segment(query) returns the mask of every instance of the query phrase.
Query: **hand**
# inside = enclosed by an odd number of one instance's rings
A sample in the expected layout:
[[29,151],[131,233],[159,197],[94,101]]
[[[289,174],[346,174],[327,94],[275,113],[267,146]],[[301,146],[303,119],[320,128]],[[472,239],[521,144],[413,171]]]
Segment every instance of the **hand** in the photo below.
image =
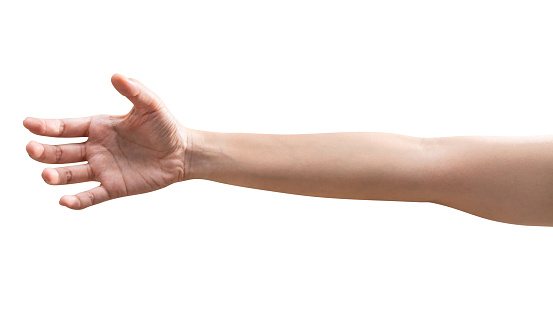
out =
[[110,80],[117,91],[128,98],[134,105],[127,115],[117,116],[103,115],[81,118],[59,119],[48,119],[26,118],[23,123],[28,130],[35,134],[56,137],[88,137],[87,142],[61,145],[47,145],[32,141],[26,147],[28,154],[35,160],[45,163],[58,164],[88,161],[89,163],[55,168],[46,168],[41,175],[47,184],[58,185],[95,181],[101,182],[99,186],[75,195],[64,195],[58,203],[72,209],[80,209],[112,199],[157,190],[173,183],[187,179],[188,165],[187,156],[190,130],[182,126],[167,109],[159,97],[139,82],[115,73]]

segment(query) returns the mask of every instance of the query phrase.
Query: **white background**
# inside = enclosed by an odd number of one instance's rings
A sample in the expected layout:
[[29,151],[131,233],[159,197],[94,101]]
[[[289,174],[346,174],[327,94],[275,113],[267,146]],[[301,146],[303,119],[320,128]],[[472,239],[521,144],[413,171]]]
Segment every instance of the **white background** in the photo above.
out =
[[2,153],[0,220],[0,310],[518,310],[551,310],[553,306],[553,228],[517,226],[490,221],[442,206],[423,203],[387,202],[313,198],[236,187],[200,180],[177,184],[153,193],[110,201],[79,212],[58,205],[59,197],[91,188],[93,184],[48,186],[39,175],[47,165],[32,161],[25,152],[26,142],[63,143],[82,140],[36,137],[21,125],[26,116],[53,118],[126,113],[132,105],[112,88],[109,77],[116,72],[138,79],[158,93],[184,126],[208,131],[274,133],[306,133],[355,131],[388,132],[419,136],[552,134],[551,107],[553,103],[553,7],[550,1],[290,1],[3,1],[0,5],[0,82]]

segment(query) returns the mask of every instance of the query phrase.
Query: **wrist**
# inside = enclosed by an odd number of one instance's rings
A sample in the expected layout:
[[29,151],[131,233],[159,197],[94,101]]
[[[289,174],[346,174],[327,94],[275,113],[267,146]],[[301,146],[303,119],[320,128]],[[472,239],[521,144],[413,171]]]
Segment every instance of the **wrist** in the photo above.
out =
[[208,179],[211,160],[210,160],[219,148],[213,142],[213,138],[217,133],[191,129],[185,128],[186,145],[184,154],[185,170],[184,180],[199,179]]

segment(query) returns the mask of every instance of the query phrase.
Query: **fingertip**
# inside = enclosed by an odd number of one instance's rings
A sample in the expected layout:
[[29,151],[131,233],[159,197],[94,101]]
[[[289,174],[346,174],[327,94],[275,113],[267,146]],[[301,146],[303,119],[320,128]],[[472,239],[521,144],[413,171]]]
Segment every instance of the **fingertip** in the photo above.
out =
[[31,141],[27,144],[26,149],[27,153],[34,159],[38,159],[42,156],[45,151],[45,149],[43,145],[35,141]]
[[112,75],[111,80],[112,82],[120,80],[124,80],[128,79],[123,75],[118,73],[116,73]]
[[44,124],[42,123],[40,119],[31,117],[28,117],[24,119],[23,123],[24,127],[28,129],[30,131],[36,134],[43,134],[45,130]]
[[60,199],[59,204],[66,207],[67,207],[71,209],[77,210],[81,209],[80,204],[80,202],[76,196],[70,195],[65,195]]
[[128,78],[118,73],[114,73],[116,74],[112,75],[111,80],[112,84],[118,92],[122,95],[127,97],[131,97],[136,96],[139,92],[139,90],[134,83]]
[[33,123],[34,120],[36,120],[36,118],[30,117],[26,117],[23,121],[23,125],[26,127],[28,127],[29,124]]
[[55,185],[59,183],[59,176],[58,172],[54,169],[50,168],[47,168],[43,170],[42,177],[45,182],[51,185]]

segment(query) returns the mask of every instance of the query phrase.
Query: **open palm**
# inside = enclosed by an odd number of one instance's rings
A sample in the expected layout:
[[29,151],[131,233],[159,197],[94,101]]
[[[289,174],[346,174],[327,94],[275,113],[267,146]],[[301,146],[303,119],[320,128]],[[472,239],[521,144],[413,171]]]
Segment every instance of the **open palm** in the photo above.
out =
[[121,116],[100,115],[82,118],[60,119],[48,119],[26,118],[23,125],[34,134],[57,137],[88,137],[87,142],[61,145],[47,145],[32,141],[27,146],[27,151],[32,158],[41,162],[54,164],[84,162],[88,163],[54,168],[46,168],[41,175],[48,184],[57,185],[94,181],[100,182],[99,186],[75,195],[65,195],[60,200],[60,204],[73,209],[81,209],[110,199],[152,191],[186,179],[187,167],[186,152],[188,144],[187,129],[178,123],[157,95],[136,80],[115,73],[112,77],[112,84],[120,93],[128,98],[134,105],[130,112]]

